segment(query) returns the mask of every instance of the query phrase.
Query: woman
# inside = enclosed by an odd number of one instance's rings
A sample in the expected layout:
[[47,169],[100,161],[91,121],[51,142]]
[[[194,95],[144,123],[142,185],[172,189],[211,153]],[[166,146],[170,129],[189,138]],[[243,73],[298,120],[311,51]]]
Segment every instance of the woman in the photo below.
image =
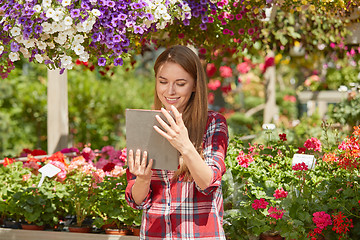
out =
[[[192,50],[184,46],[173,46],[162,53],[157,59],[154,66],[156,80],[155,89],[155,109],[160,109],[171,125],[167,125],[160,117],[156,118],[164,130],[154,126],[155,130],[165,138],[180,152],[179,167],[177,171],[172,171],[152,169],[152,160],[150,159],[147,166],[147,153],[129,151],[127,176],[128,184],[126,191],[126,199],[132,208],[143,209],[142,223],[140,231],[140,239],[226,239],[222,226],[223,220],[223,200],[221,186],[222,175],[226,172],[224,161],[228,144],[228,131],[226,121],[221,114],[207,110],[207,92],[206,77],[199,58]],[[173,111],[174,119],[168,112]]]

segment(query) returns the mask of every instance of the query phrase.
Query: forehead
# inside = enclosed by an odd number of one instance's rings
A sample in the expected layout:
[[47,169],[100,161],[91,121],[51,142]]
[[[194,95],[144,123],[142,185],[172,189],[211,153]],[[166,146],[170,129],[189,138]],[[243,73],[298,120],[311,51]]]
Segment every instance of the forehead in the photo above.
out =
[[180,64],[172,62],[166,62],[160,66],[157,75],[157,77],[176,78],[182,78],[187,79],[191,78],[192,79],[191,75],[183,68]]

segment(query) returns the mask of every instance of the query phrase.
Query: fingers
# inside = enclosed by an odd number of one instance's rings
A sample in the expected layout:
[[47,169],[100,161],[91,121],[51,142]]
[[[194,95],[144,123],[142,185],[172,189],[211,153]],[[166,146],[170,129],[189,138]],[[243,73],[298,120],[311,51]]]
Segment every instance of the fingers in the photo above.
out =
[[133,154],[133,150],[129,150],[128,165],[130,172],[132,172],[134,168],[134,163]]
[[180,126],[184,125],[183,119],[182,118],[182,114],[180,113],[179,112],[176,108],[176,107],[172,105],[171,107],[172,111],[174,114],[176,121],[177,125]]

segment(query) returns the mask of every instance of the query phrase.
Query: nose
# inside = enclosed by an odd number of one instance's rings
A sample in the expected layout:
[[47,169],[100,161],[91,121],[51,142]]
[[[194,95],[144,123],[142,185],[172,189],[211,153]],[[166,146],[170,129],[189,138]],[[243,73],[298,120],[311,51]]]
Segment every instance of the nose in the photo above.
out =
[[170,84],[169,83],[168,88],[167,90],[169,95],[174,95],[175,93],[175,88],[174,84]]

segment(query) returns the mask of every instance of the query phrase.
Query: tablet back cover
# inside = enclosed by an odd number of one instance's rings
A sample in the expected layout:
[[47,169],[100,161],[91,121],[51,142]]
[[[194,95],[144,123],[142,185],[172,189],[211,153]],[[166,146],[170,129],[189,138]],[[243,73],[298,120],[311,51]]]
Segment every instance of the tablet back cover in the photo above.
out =
[[131,148],[135,153],[137,149],[148,152],[148,160],[153,158],[153,169],[173,170],[177,170],[178,166],[179,152],[162,136],[157,132],[155,130],[152,126],[156,125],[162,128],[154,116],[158,115],[162,117],[162,119],[167,120],[161,112],[162,111],[154,110],[126,109],[126,145],[128,152]]

